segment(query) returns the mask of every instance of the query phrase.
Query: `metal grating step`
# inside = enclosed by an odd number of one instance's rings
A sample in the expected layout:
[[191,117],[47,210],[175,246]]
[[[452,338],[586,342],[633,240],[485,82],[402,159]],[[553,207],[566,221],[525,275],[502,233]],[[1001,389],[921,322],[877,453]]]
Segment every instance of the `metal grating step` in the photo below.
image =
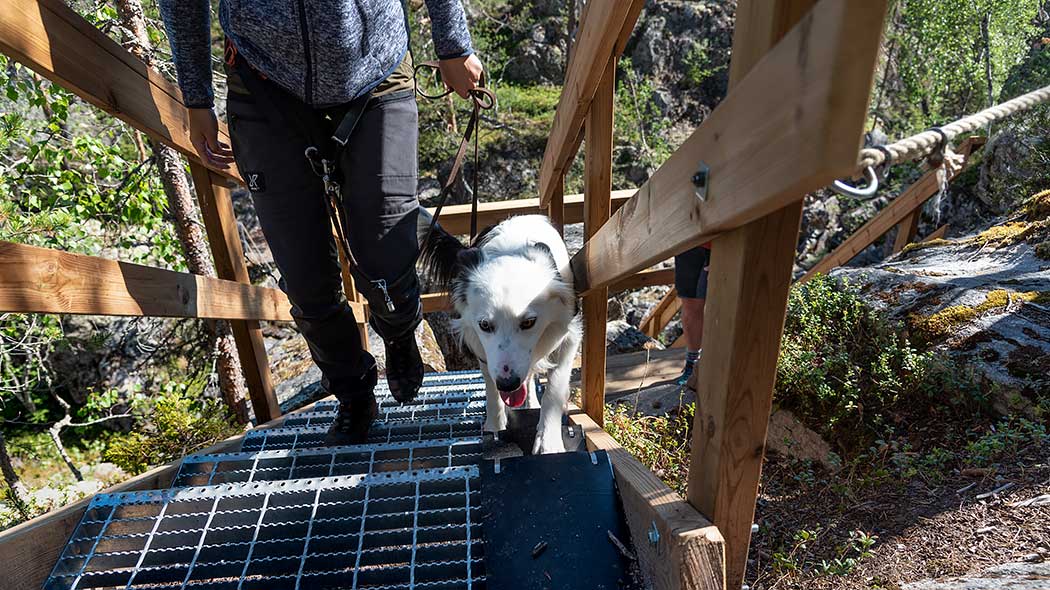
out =
[[484,587],[483,547],[477,510],[480,505],[477,466],[420,471],[185,488],[95,496],[45,585],[45,590],[114,589],[189,589],[228,590],[312,588],[383,589],[394,590],[415,588],[470,589]]
[[440,468],[479,464],[483,453],[483,438],[478,437],[462,439],[442,439],[429,441],[292,450],[283,450],[186,456],[171,486],[199,486],[262,481],[267,481],[368,474]]
[[[388,423],[414,421],[425,419],[484,419],[486,402],[481,401],[459,403],[392,406],[380,408],[377,423]],[[305,412],[291,415],[284,421],[282,427],[317,426],[328,426],[333,422],[336,415],[336,409],[326,409],[318,411]]]
[[[479,419],[442,419],[421,420],[409,422],[375,423],[369,433],[368,444],[422,441],[426,440],[471,438],[481,436],[483,422]],[[248,432],[242,442],[241,451],[290,450],[324,446],[323,442],[329,426],[305,426],[285,428],[262,429]]]
[[[389,393],[376,390],[376,396],[380,409],[418,405],[435,405],[483,401],[486,400],[484,383],[442,387],[444,386],[423,387],[414,399],[405,403],[398,402]],[[317,402],[314,406],[312,411],[334,411],[340,403],[334,399],[326,399]]]

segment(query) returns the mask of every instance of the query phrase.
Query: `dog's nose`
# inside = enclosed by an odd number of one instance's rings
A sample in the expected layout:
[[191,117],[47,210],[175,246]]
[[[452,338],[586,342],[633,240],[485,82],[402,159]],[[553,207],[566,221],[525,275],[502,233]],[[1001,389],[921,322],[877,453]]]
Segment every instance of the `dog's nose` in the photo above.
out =
[[504,364],[502,367],[502,373],[507,374],[511,373],[510,372],[510,368],[509,365]]
[[509,392],[518,390],[522,382],[520,378],[513,375],[505,377],[501,377],[496,381],[497,387],[500,391]]

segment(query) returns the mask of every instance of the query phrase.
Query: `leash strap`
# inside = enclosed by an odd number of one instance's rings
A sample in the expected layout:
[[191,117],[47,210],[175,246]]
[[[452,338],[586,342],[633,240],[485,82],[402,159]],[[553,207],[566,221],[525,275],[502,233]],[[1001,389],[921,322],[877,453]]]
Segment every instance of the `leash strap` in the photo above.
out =
[[[478,189],[479,149],[478,127],[482,110],[488,110],[494,108],[496,104],[495,94],[485,86],[487,77],[483,73],[478,86],[470,91],[470,98],[472,102],[472,111],[453,162],[453,167],[438,197],[438,204],[425,237],[420,246],[421,251],[430,239],[448,197],[451,193],[455,183],[462,172],[463,161],[468,147],[473,139],[474,154],[474,165],[472,173],[472,199],[471,208],[470,239],[472,244],[477,234],[477,211],[479,195]],[[450,95],[453,91],[450,87],[442,93],[435,95],[428,94],[421,89],[418,83],[419,70],[426,69],[439,73],[441,69],[437,61],[426,61],[415,65],[413,77],[417,94],[425,98],[435,100]]]

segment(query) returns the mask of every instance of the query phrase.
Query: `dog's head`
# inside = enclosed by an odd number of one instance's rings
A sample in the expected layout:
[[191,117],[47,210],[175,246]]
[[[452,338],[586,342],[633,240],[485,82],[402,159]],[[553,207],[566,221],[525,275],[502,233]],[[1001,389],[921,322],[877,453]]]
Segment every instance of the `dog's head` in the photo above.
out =
[[480,343],[482,349],[474,352],[485,359],[489,373],[506,405],[519,408],[526,400],[526,385],[533,372],[564,337],[575,312],[575,296],[571,287],[564,282],[548,247],[543,244],[534,244],[513,255],[502,255],[488,258],[477,248],[464,249],[459,255],[452,293],[453,304],[460,317],[457,322],[461,335],[472,334],[470,341]]

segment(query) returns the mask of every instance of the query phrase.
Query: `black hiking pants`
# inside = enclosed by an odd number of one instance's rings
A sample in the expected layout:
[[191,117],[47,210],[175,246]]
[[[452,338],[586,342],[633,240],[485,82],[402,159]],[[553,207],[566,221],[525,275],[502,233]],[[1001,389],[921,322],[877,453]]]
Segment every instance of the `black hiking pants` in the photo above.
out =
[[[229,89],[227,108],[232,145],[237,166],[250,191],[265,236],[281,274],[280,286],[292,303],[291,312],[323,376],[323,386],[342,401],[349,401],[364,388],[362,382],[376,364],[374,358],[363,349],[354,315],[343,295],[340,264],[321,179],[313,172],[304,154],[306,148],[329,136],[342,119],[347,107],[314,108],[257,74],[242,62],[228,68]],[[410,336],[422,318],[419,283],[414,269],[418,251],[417,224],[417,107],[412,89],[372,98],[359,121],[341,159],[343,199],[352,251],[363,273],[355,272],[355,285],[368,299],[371,326],[386,342]],[[396,308],[389,312],[383,287]]]

